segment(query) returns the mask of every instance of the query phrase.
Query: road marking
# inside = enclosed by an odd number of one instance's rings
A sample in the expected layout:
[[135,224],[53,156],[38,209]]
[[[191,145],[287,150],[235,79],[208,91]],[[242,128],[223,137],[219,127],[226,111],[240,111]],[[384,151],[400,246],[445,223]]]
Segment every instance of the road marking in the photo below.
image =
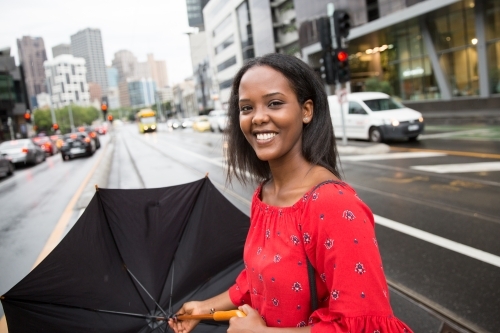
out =
[[482,134],[490,132],[490,130],[488,129],[473,129],[475,130],[471,130],[459,131],[442,133],[430,134],[421,135],[419,136],[419,140],[429,139],[436,138],[445,138],[464,135],[465,134],[475,134],[477,133]]
[[411,166],[412,169],[443,174],[444,173],[460,173],[477,172],[500,171],[500,162],[482,162],[478,163],[471,163],[451,164],[431,165]]
[[[101,161],[107,150],[108,144],[106,146],[96,162],[80,186],[75,193],[66,207],[48,239],[34,264],[32,268],[33,269],[55,248],[60,241],[63,234],[68,224],[73,212],[74,207],[81,194],[85,188],[91,177],[99,165]],[[0,333],[8,333],[7,327],[6,318],[4,314],[0,320]]]
[[452,151],[444,150],[425,149],[413,148],[408,148],[392,147],[391,145],[391,151],[395,151],[418,152],[430,152],[443,153],[448,155],[461,156],[474,157],[483,158],[500,159],[500,154],[481,153],[469,152]]
[[422,240],[475,259],[476,259],[495,266],[500,267],[500,257],[484,251],[444,238],[398,222],[376,215],[374,215],[376,223],[389,228]]
[[430,152],[402,152],[400,153],[374,154],[366,155],[359,155],[341,156],[340,159],[342,161],[363,161],[380,160],[399,159],[418,158],[439,157],[446,156],[446,153]]

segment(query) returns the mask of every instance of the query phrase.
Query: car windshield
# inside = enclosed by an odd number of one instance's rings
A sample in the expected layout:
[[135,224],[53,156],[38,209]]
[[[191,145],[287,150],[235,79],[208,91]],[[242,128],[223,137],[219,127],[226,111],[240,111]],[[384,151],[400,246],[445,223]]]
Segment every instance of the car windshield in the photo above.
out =
[[371,110],[375,112],[378,111],[382,111],[400,109],[404,108],[404,106],[398,102],[390,98],[385,98],[381,99],[363,100],[363,101]]
[[13,141],[7,141],[0,144],[0,149],[4,149],[19,148],[26,146],[28,144],[28,140],[15,140]]
[[140,122],[144,124],[151,124],[156,122],[156,118],[154,117],[143,117],[145,118],[140,118]]

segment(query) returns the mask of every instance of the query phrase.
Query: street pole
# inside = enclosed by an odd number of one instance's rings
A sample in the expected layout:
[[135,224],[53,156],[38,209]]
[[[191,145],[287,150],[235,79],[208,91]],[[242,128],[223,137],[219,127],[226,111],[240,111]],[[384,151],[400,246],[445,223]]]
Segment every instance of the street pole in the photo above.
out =
[[69,109],[68,109],[70,121],[71,132],[75,132],[75,128],[74,124],[73,115],[72,111],[71,104],[68,105]]
[[53,108],[52,97],[52,91],[51,93],[52,87],[50,86],[50,82],[47,78],[46,80],[46,84],[48,88],[49,92],[49,103],[51,115],[52,124],[56,124],[56,118],[55,113]]

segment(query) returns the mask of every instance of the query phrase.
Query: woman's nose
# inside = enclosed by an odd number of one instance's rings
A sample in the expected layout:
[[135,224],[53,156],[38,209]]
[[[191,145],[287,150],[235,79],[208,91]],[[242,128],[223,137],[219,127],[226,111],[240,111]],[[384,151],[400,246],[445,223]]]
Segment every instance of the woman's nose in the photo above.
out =
[[254,115],[252,119],[252,123],[256,125],[260,125],[269,121],[269,116],[267,112],[264,107],[256,107]]

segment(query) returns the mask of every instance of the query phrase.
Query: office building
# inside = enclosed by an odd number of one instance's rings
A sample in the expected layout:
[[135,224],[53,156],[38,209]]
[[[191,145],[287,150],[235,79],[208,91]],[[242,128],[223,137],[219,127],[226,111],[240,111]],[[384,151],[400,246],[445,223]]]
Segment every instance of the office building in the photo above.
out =
[[71,51],[71,45],[69,44],[63,44],[65,43],[57,45],[53,47],[52,48],[52,52],[53,58],[63,54],[72,54]]
[[[481,109],[500,108],[500,0],[445,0],[437,1],[425,0],[401,1],[372,1],[368,2],[336,1],[336,9],[345,9],[350,13],[353,27],[349,36],[349,47],[352,91],[364,91],[366,79],[375,78],[390,85],[393,94],[401,99],[409,106],[422,111],[440,109],[440,110]],[[303,0],[295,0],[297,19],[300,29],[300,41],[303,59],[313,67],[318,68],[321,51],[315,18],[324,15],[328,0],[309,1]]]
[[86,78],[88,82],[96,83],[100,85],[103,97],[107,95],[107,86],[108,88],[107,75],[101,33],[102,32],[98,29],[87,28],[87,29],[82,30],[71,36],[71,49],[73,56],[84,58],[87,66],[87,73]]
[[188,17],[189,26],[194,27],[199,29],[199,31],[204,31],[203,9],[210,0],[186,0],[186,5]]
[[85,59],[63,54],[51,60],[45,61],[44,65],[48,88],[52,103],[55,108],[61,108],[67,105],[74,104],[85,106],[89,105],[90,101],[89,86],[86,80],[86,64]]
[[137,59],[131,51],[125,50],[120,50],[114,54],[114,57],[112,61],[112,66],[118,70],[118,76],[119,82],[125,81],[129,78],[135,78],[135,74],[137,70],[138,63]]
[[22,65],[26,87],[27,89],[29,104],[32,110],[37,107],[36,96],[37,95],[48,90],[45,85],[45,73],[43,64],[47,59],[45,47],[43,38],[37,37],[24,36],[20,39],[17,39],[18,52],[20,64]]
[[142,79],[138,80],[128,80],[128,90],[130,101],[130,105],[133,107],[143,107],[150,106],[156,104],[155,96],[156,88],[156,83],[151,79]]
[[22,74],[21,66],[16,66],[14,56],[11,56],[11,51],[9,47],[0,49],[0,141],[13,139],[19,136],[23,137],[27,137],[28,133],[28,127],[23,117],[29,106],[27,99],[27,93]]
[[166,62],[162,60],[155,60],[153,54],[147,54],[147,60],[144,62],[138,62],[135,73],[132,77],[139,79],[146,79],[151,78],[155,82],[157,87],[164,87],[168,85],[167,71],[166,66]]

